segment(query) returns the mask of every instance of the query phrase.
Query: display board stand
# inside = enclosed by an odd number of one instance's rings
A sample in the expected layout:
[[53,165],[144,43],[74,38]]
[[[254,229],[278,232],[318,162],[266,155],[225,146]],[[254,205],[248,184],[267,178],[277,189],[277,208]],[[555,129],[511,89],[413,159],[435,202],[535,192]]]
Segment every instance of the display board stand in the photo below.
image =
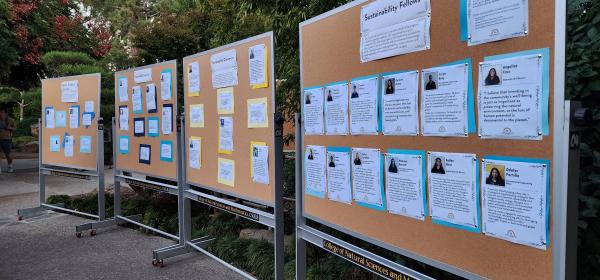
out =
[[[273,119],[275,135],[274,143],[275,173],[275,201],[273,213],[264,211],[233,201],[221,198],[216,195],[192,189],[190,184],[186,183],[182,185],[183,201],[180,205],[180,212],[179,216],[183,219],[180,223],[181,237],[179,244],[153,251],[153,264],[164,265],[164,259],[187,253],[194,250],[202,253],[208,256],[234,271],[247,278],[252,279],[256,279],[252,275],[222,260],[205,249],[215,238],[210,236],[206,236],[196,239],[191,240],[191,210],[190,205],[191,201],[198,202],[266,226],[274,230],[275,266],[275,279],[279,280],[284,278],[284,224],[283,201],[282,170],[283,162],[283,125],[284,119],[280,113],[276,113]],[[185,153],[181,152],[181,163],[185,162],[186,158]],[[185,133],[181,133],[180,141],[185,141]],[[184,122],[184,115],[181,118],[181,127],[185,127]],[[185,178],[185,173],[181,175]]]
[[[22,209],[18,210],[17,218],[20,220],[38,215],[47,210],[56,210],[66,212],[91,218],[101,221],[105,220],[106,216],[105,209],[105,198],[104,169],[104,146],[99,144],[96,150],[97,156],[97,171],[90,171],[78,169],[44,164],[42,159],[43,153],[39,153],[39,200],[40,204],[38,207]],[[50,204],[46,203],[46,183],[45,176],[60,176],[80,179],[85,180],[97,180],[98,184],[98,213],[97,215],[74,210],[65,208],[63,204]],[[100,117],[98,121],[97,139],[97,143],[103,143],[103,121]],[[40,129],[39,132],[39,143],[43,143],[43,137],[44,129]],[[42,120],[39,119],[38,124],[40,128],[42,127]],[[78,231],[76,236],[81,237]],[[94,230],[91,234],[95,234]]]

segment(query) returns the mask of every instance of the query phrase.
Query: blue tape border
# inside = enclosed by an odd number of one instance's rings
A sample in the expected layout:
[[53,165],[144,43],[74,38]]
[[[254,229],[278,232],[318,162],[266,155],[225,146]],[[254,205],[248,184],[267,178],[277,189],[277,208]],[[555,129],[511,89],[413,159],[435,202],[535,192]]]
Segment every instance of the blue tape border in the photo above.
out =
[[[50,135],[49,139],[50,143],[50,148],[49,146],[50,152],[60,152],[60,150],[62,143],[60,137],[60,135]],[[57,151],[56,149],[52,149],[52,140],[54,139],[58,139],[59,145]]]
[[[119,144],[118,142],[119,148],[119,153],[124,155],[129,154],[130,148],[131,143],[130,138],[128,135],[123,135],[119,136]],[[120,139],[124,139],[124,138],[128,139],[128,145],[127,150],[122,150],[120,146]]]
[[88,138],[90,140],[90,144],[91,146],[92,141],[92,140],[91,136],[85,135],[81,135],[80,138],[80,146],[79,152],[85,154],[90,154],[92,149],[91,147],[87,150],[83,150],[82,148],[83,146],[81,144],[83,142],[82,139],[84,138]]
[[144,94],[143,90],[141,86],[139,86],[140,90],[141,90],[140,94],[141,104],[141,110],[137,111],[135,109],[133,97],[133,86],[132,89],[132,95],[131,99],[132,105],[132,110],[134,114],[144,114],[145,110],[144,112]]
[[422,192],[423,204],[424,216],[421,218],[425,219],[428,215],[427,198],[427,182],[426,177],[427,179],[426,173],[427,159],[425,150],[415,150],[393,149],[388,149],[388,154],[401,155],[418,155],[422,156]]
[[551,164],[550,160],[545,159],[516,157],[506,156],[488,155],[483,157],[484,160],[496,160],[517,162],[528,163],[532,163],[545,164],[547,165],[546,180],[546,204],[545,208],[546,214],[546,247],[548,247],[551,242],[549,237],[550,235],[550,215],[549,211],[550,207],[549,202],[550,204],[550,178]]
[[464,42],[468,41],[468,0],[460,0],[460,40]]
[[[148,119],[146,123],[146,130],[149,132],[147,133],[149,137],[158,137],[160,136],[161,128],[160,122],[160,118],[156,117],[148,117]],[[151,133],[149,129],[149,125],[151,120],[156,120],[158,123],[158,127],[157,125],[158,131],[157,133]]]
[[456,61],[441,65],[439,67],[458,65],[463,64],[467,64],[468,69],[467,90],[467,104],[468,126],[468,133],[473,134],[477,132],[476,120],[475,113],[475,105],[473,83],[473,77],[472,70],[473,72],[472,63],[472,58],[464,58],[466,59]]
[[543,64],[542,67],[542,108],[542,131],[544,136],[549,136],[549,101],[550,79],[550,52],[549,48],[542,48],[536,49],[529,50],[510,53],[488,56],[484,57],[484,61],[491,61],[503,59],[512,58],[529,55],[542,55]]
[[[160,72],[162,78],[162,74],[167,73],[169,73],[171,77],[171,83],[170,94],[170,98],[167,100],[171,100],[173,97],[173,80],[172,82],[173,77],[172,73],[172,69],[165,69]],[[161,101],[162,99],[162,80],[161,82]],[[158,109],[158,106],[157,107]]]
[[[173,152],[174,154],[173,147],[173,141],[167,140],[161,140],[160,143],[160,160],[166,162],[173,162]],[[171,156],[170,158],[166,158],[162,156],[162,145],[164,145],[165,144],[171,146]]]
[[[383,80],[384,82],[384,77],[396,75],[400,74],[413,72],[417,73],[417,103],[419,103],[420,98],[419,87],[420,87],[419,82],[419,76],[420,70],[404,70],[402,71],[386,72],[380,74],[379,89],[379,132],[386,136],[418,136],[419,131],[413,135],[404,135],[384,134],[382,125],[383,121],[383,99],[384,87]],[[418,115],[417,118],[418,128],[420,125],[419,121],[420,117],[420,113],[419,110],[420,104],[418,104],[416,114]]]

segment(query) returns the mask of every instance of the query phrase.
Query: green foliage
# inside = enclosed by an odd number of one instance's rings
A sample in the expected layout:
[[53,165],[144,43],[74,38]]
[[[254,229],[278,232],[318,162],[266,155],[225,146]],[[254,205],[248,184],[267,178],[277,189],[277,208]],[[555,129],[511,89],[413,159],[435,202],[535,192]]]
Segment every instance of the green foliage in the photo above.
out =
[[[52,51],[45,54],[42,58],[42,62],[46,67],[51,77],[56,77],[64,75],[60,72],[60,68],[64,65],[69,65],[73,66],[78,65],[94,65],[96,62],[91,56],[85,53],[68,51]],[[86,72],[89,73],[96,73],[94,72]],[[78,72],[81,73],[87,73],[85,72]],[[101,71],[95,71],[100,73]]]
[[0,68],[0,77],[6,77],[11,67],[18,63],[19,56],[17,50],[17,44],[15,40],[15,36],[14,31],[10,29],[8,25],[10,13],[8,0],[0,0]]
[[12,142],[13,148],[19,148],[26,144],[30,143],[34,141],[37,141],[37,138],[30,136],[16,136],[18,137],[13,137]]

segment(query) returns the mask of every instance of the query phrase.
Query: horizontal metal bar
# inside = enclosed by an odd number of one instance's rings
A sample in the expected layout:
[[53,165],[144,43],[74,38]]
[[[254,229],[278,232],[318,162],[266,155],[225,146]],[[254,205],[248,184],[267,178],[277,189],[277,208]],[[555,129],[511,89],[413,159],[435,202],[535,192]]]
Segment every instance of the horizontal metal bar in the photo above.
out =
[[328,241],[351,252],[365,257],[378,264],[383,267],[388,267],[415,279],[424,279],[431,280],[435,279],[428,276],[375,254],[356,246],[327,234],[307,226],[298,226],[299,237],[317,246],[335,254],[366,269],[387,279],[391,279],[389,275],[382,274],[375,269],[371,269],[364,264],[359,263],[353,260],[340,253],[334,253],[331,249],[325,248],[325,241]]
[[[105,220],[92,222],[79,225],[76,226],[76,232],[82,232],[86,230],[89,230],[103,228],[118,225],[126,223],[125,221],[119,221],[114,218],[110,218],[112,219],[107,219]],[[141,214],[137,214],[135,215],[127,216],[126,218],[131,220],[138,221],[138,222],[141,220],[142,216]]]
[[122,220],[127,222],[141,227],[159,234],[165,236],[174,240],[179,240],[179,237],[175,235],[171,234],[155,228],[153,228],[144,224],[140,223],[128,218],[121,216],[116,216],[115,218],[119,220]]
[[275,229],[275,218],[273,214],[240,204],[221,198],[208,194],[189,189],[184,192],[186,197],[187,198],[199,202],[242,217],[262,224]]
[[193,248],[183,245],[176,244],[171,246],[170,246],[160,249],[154,250],[153,253],[153,259],[156,260],[164,260],[164,259],[189,253],[193,252]]
[[174,195],[178,195],[178,188],[175,186],[158,182],[151,181],[143,179],[122,175],[116,175],[114,178],[120,182],[131,184],[138,184],[136,185],[143,188],[162,192],[166,192]]
[[61,169],[55,169],[51,168],[41,167],[39,171],[43,171],[43,174],[47,175],[56,176],[64,176],[59,173],[63,173],[67,174],[84,176],[95,177],[99,177],[98,173],[87,172],[73,171]]
[[227,267],[232,270],[238,273],[244,277],[248,279],[258,279],[256,278],[250,274],[236,267],[221,259],[202,248],[189,241],[185,243],[200,252],[210,257],[216,261]]
[[78,211],[65,208],[49,204],[43,203],[41,203],[41,206],[48,208],[50,208],[56,210],[63,211],[71,213],[80,215],[85,216],[96,219],[99,219],[99,216],[97,215],[92,214]]

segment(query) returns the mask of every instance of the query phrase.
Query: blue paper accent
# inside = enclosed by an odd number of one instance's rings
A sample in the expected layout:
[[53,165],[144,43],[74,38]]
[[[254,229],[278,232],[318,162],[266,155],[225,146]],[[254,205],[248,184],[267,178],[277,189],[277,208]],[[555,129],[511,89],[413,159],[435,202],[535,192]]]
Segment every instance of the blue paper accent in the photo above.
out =
[[371,75],[363,76],[351,79],[350,83],[351,82],[363,80],[374,78],[378,78],[380,76],[377,74],[373,74],[375,75]]
[[129,136],[125,135],[121,136],[119,136],[119,140],[120,139],[127,139],[128,147],[127,145],[127,150],[125,150],[121,149],[120,142],[120,140],[119,141],[117,144],[119,146],[119,150],[120,154],[128,154],[130,149],[130,140]]
[[[173,145],[172,141],[163,140],[161,141],[160,142],[160,160],[163,161],[168,162],[172,162],[173,160]],[[163,157],[162,152],[162,147],[163,145],[167,145],[171,146],[171,158]]]
[[437,219],[432,218],[433,223],[445,226],[476,233],[481,233],[481,217],[480,194],[480,179],[479,168],[480,170],[479,160],[477,160],[475,176],[476,188],[476,194],[477,201],[476,205],[477,215],[477,226],[476,228],[468,226],[463,225],[459,225],[451,223]]
[[360,206],[380,211],[386,211],[387,208],[385,196],[384,181],[384,176],[383,169],[384,171],[385,160],[384,156],[380,151],[380,185],[382,200],[382,205],[380,206],[356,201],[356,204]]
[[81,139],[88,139],[90,144],[91,145],[92,141],[91,136],[80,136],[80,149],[80,153],[91,153],[91,146],[86,149],[81,144],[81,143],[85,142]]
[[[61,143],[60,136],[56,135],[51,135],[50,138],[50,152],[60,152]],[[52,144],[56,142],[60,143],[58,145],[54,145]]]
[[[56,128],[63,127],[63,128],[67,126],[67,115],[66,111],[62,110],[58,111],[55,111],[55,126]],[[60,119],[64,120],[60,122],[57,120],[59,119],[58,116],[60,115],[64,116]]]
[[325,84],[324,87],[327,87],[337,85],[344,84],[348,84],[348,81],[338,81],[340,82],[336,82]]
[[423,150],[415,150],[393,149],[388,149],[388,153],[390,154],[411,155],[418,155],[422,157],[422,195],[423,201],[424,217],[428,216],[427,197],[427,193],[426,188],[427,184],[426,175],[426,163],[427,159],[426,156],[426,152]]
[[468,129],[468,133],[476,133],[477,131],[475,113],[474,91],[473,88],[472,61],[470,57],[465,59],[461,60],[441,65],[442,66],[449,66],[463,64],[467,64],[468,70],[467,93]]
[[489,56],[485,57],[483,61],[490,61],[529,55],[542,55],[543,63],[542,69],[543,73],[542,82],[542,131],[544,136],[549,136],[549,100],[550,62],[550,52],[549,48],[543,48],[530,50],[497,55]]
[[549,218],[550,216],[549,211],[550,205],[549,207],[550,197],[550,175],[551,165],[550,160],[545,159],[531,158],[504,156],[489,155],[482,157],[486,160],[491,160],[512,161],[517,162],[532,163],[545,164],[547,165],[546,180],[546,210],[545,208],[546,214],[546,246],[550,245],[550,239],[549,237],[550,233],[550,229]]
[[318,88],[322,88],[325,86],[318,85],[320,86],[316,86],[308,87],[304,88],[305,92],[307,90],[317,89]]
[[61,143],[61,147],[64,148],[65,148],[65,145],[66,137],[71,135],[67,132],[65,132],[64,135],[63,139]]
[[[308,188],[308,185],[306,181],[307,177],[306,174],[303,174],[305,179],[305,193],[312,196],[317,197],[322,199],[325,198],[325,191],[323,192],[319,192]],[[304,152],[303,154],[303,161],[304,159],[303,169],[305,169],[307,165],[306,162],[307,159]],[[302,171],[305,173],[305,170]],[[325,157],[327,156],[325,155],[324,155]]]
[[460,0],[460,40],[464,42],[468,40],[468,1],[466,0]]
[[[157,117],[148,117],[147,126],[148,136],[153,137],[158,137],[160,134],[161,128],[160,123],[160,119]],[[149,128],[150,126],[150,122],[152,121],[157,121],[157,132],[155,133],[151,133]]]

